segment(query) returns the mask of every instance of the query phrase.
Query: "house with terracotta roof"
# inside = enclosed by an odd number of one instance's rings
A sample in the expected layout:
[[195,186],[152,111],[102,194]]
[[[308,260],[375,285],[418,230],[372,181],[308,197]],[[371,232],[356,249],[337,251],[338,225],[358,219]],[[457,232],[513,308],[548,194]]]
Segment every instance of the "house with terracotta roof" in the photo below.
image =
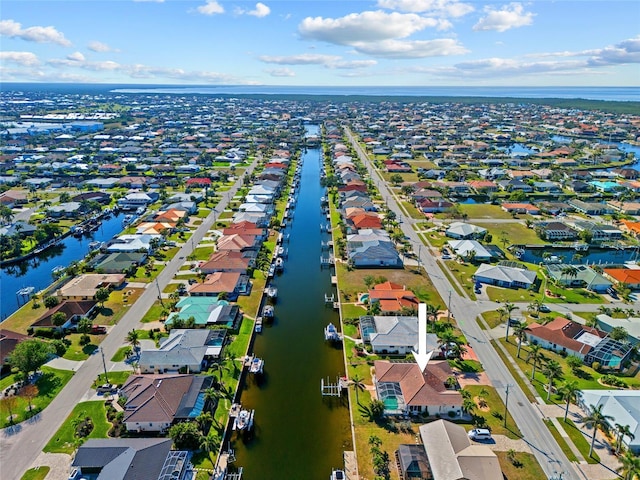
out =
[[[95,312],[98,302],[94,300],[81,300],[77,301],[71,300],[65,300],[48,310],[29,326],[34,329],[40,328],[71,329],[75,327],[82,318],[90,318]],[[53,322],[53,316],[57,313],[63,313],[67,319],[63,325],[55,325]]]
[[195,296],[218,296],[222,293],[226,294],[228,300],[235,301],[239,295],[249,295],[252,287],[249,276],[239,272],[215,272],[208,275],[202,283],[195,283],[189,287],[189,294]]
[[228,235],[224,235],[218,238],[216,246],[217,251],[233,250],[234,251],[259,250],[261,246],[261,239],[256,235],[242,234],[235,233]]
[[380,304],[380,313],[384,314],[391,313],[398,313],[405,309],[417,310],[419,301],[413,292],[404,286],[387,281],[376,285],[372,288],[368,290],[369,298],[369,303],[376,302]]
[[604,268],[603,271],[604,275],[610,279],[618,284],[623,284],[630,288],[634,290],[640,290],[640,269],[616,268]]
[[374,361],[375,374],[373,379],[377,396],[385,405],[385,414],[399,415],[404,414],[436,416],[437,415],[458,417],[462,416],[462,395],[456,390],[447,387],[446,380],[453,376],[453,371],[446,360],[433,360],[429,362],[423,373],[416,363],[396,363],[382,360]]
[[199,268],[202,273],[208,274],[216,272],[233,272],[246,273],[248,269],[255,267],[255,252],[251,251],[223,250],[212,254],[208,261],[201,263]]
[[243,235],[253,235],[259,237],[259,241],[264,241],[267,236],[267,229],[258,227],[256,223],[251,222],[247,221],[242,221],[237,223],[233,223],[223,229],[222,233],[224,236],[236,234]]
[[367,212],[362,209],[355,209],[360,211],[352,214],[346,217],[346,219],[348,226],[356,230],[365,229],[382,229],[382,223],[380,218],[378,214],[374,212]]
[[212,377],[208,376],[186,375],[165,375],[152,374],[148,375],[131,375],[119,391],[119,395],[126,399],[123,422],[129,432],[150,432],[165,433],[171,425],[179,421],[192,420],[205,410],[211,410],[211,404],[204,401],[204,391],[211,386]]
[[159,211],[154,217],[154,221],[161,222],[176,223],[182,219],[186,220],[188,217],[188,212],[183,210],[173,209],[167,209],[169,210]]
[[585,326],[562,317],[558,317],[545,325],[541,325],[535,322],[529,325],[526,331],[527,340],[531,343],[539,345],[546,349],[578,357],[588,366],[597,361],[603,368],[620,369],[628,360],[632,351],[630,344],[609,338],[607,333],[592,327]]

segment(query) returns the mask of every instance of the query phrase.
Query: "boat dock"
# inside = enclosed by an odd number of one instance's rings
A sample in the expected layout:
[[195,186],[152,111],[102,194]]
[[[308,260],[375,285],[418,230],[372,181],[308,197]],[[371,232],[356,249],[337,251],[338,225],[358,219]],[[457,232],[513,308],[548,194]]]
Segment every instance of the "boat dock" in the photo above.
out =
[[341,397],[344,390],[346,390],[348,386],[348,381],[346,377],[336,377],[336,383],[331,383],[327,376],[326,383],[325,379],[321,379],[321,392],[322,396]]

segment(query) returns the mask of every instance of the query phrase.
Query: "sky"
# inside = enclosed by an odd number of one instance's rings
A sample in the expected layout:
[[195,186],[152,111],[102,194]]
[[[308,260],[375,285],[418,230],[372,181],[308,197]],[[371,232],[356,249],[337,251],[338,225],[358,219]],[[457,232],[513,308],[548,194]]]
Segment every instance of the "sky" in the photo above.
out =
[[640,86],[640,0],[537,0],[526,2],[509,2],[449,0],[384,0],[350,1],[279,0],[247,1],[203,0],[72,0],[2,0],[0,15],[0,82],[54,82],[148,84],[339,86]]

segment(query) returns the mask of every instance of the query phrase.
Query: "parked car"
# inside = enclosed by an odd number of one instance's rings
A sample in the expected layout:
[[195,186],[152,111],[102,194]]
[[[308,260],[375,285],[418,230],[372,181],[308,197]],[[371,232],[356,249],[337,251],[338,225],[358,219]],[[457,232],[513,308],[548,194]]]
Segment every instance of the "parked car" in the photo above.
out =
[[92,325],[91,333],[94,334],[105,334],[107,333],[107,329],[105,326],[97,325]]
[[551,310],[547,305],[543,304],[539,306],[539,312],[543,313],[547,313],[551,312]]
[[478,429],[473,429],[468,432],[468,436],[473,440],[488,440],[492,438],[490,430],[482,428],[476,428]]

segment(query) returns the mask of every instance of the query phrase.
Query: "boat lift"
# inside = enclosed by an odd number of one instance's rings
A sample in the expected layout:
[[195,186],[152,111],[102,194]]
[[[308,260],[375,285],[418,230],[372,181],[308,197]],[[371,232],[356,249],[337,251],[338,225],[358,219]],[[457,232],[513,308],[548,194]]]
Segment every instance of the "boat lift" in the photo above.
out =
[[336,383],[330,383],[328,376],[325,383],[325,379],[321,379],[321,392],[322,396],[341,397],[343,392],[348,386],[348,381],[346,377],[336,377]]

